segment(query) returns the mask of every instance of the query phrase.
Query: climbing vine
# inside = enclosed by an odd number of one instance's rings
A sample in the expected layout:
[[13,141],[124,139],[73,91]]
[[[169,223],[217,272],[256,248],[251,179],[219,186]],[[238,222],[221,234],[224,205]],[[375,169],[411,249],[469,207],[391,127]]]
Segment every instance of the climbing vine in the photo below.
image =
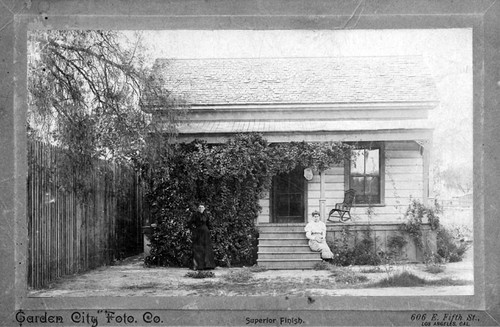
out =
[[351,153],[351,147],[345,144],[332,142],[318,143],[296,142],[277,144],[270,144],[258,133],[236,135],[223,144],[212,145],[202,141],[174,145],[174,151],[170,151],[161,157],[162,164],[155,164],[151,176],[147,198],[151,208],[152,219],[157,221],[151,237],[151,255],[146,258],[146,263],[151,265],[184,266],[189,265],[191,252],[189,236],[185,224],[199,201],[204,202],[212,218],[212,236],[215,258],[218,265],[253,265],[256,259],[257,232],[255,228],[255,222],[261,209],[259,201],[270,189],[273,175],[292,171],[297,167],[309,167],[316,170],[324,170],[339,164]]
[[427,218],[427,223],[429,223],[432,231],[438,229],[440,225],[438,216],[440,209],[438,205],[432,206],[426,206],[414,198],[409,205],[405,214],[405,222],[400,226],[401,230],[409,234],[415,241],[416,245],[421,249],[424,245],[424,241],[422,231],[423,218]]

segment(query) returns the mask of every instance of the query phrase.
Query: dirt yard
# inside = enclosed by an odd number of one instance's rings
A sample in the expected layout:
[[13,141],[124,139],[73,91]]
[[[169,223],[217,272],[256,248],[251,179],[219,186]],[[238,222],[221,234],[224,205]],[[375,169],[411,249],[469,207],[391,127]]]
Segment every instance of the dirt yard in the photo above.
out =
[[[30,292],[31,297],[53,297],[64,296],[79,297],[102,296],[237,296],[245,295],[252,296],[276,296],[327,295],[331,296],[350,295],[376,296],[421,295],[472,295],[474,291],[473,284],[473,268],[472,251],[469,250],[463,262],[445,264],[443,273],[433,274],[425,271],[426,266],[422,264],[413,264],[394,266],[381,266],[377,267],[355,266],[339,270],[354,275],[363,276],[364,281],[349,283],[349,279],[338,283],[329,270],[270,270],[251,273],[249,280],[242,282],[228,280],[227,274],[242,272],[246,268],[217,268],[213,271],[216,277],[200,279],[184,276],[192,270],[184,268],[145,268],[141,256],[129,258],[114,266],[103,267],[84,274],[66,277],[44,289]],[[433,285],[414,287],[373,287],[374,283],[399,271],[408,271],[428,281],[438,281]]]

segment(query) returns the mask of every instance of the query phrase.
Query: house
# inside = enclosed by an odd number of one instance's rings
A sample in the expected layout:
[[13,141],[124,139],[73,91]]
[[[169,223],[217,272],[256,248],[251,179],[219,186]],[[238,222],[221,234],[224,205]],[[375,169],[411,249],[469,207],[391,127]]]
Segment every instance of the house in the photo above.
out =
[[[318,253],[310,253],[302,230],[314,210],[320,210],[323,221],[336,203],[342,202],[345,191],[352,188],[357,192],[351,220],[344,223],[327,222],[330,240],[337,238],[344,227],[359,233],[369,229],[381,249],[385,249],[388,238],[396,233],[411,199],[427,202],[429,190],[429,157],[432,144],[432,130],[428,115],[439,103],[435,84],[420,56],[385,56],[379,57],[202,59],[157,60],[157,70],[165,79],[165,87],[190,105],[188,117],[179,128],[179,140],[187,142],[197,139],[203,139],[210,143],[219,143],[235,133],[259,132],[270,142],[305,141],[309,142],[340,141],[355,145],[358,155],[355,162],[348,162],[321,173],[313,172],[312,178],[306,179],[300,170],[275,178],[269,194],[261,200],[262,210],[256,222],[260,232],[258,262],[272,268],[300,268],[309,267],[320,259]],[[410,243],[406,250],[409,260],[422,260],[422,251]],[[156,121],[161,124],[161,110],[153,111]]]

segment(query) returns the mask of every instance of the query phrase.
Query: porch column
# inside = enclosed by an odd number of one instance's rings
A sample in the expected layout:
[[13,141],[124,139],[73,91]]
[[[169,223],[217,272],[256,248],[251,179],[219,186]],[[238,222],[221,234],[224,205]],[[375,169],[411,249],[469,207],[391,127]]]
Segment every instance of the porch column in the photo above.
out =
[[432,141],[430,140],[425,140],[422,145],[423,147],[423,199],[423,203],[424,205],[428,205],[429,192],[429,184],[430,180],[429,176],[430,172],[429,173],[430,167],[430,157],[432,145]]
[[324,172],[321,172],[319,173],[320,177],[320,197],[319,204],[321,219],[324,222],[326,222],[326,209],[325,205],[326,201],[325,192],[325,177]]

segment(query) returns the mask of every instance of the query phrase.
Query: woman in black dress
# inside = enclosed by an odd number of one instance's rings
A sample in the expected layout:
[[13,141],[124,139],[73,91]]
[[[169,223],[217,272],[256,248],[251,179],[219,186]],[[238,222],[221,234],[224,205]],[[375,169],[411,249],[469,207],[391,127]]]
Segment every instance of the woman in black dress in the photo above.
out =
[[198,207],[198,211],[194,213],[188,223],[188,226],[191,231],[192,237],[192,245],[194,270],[214,269],[215,265],[211,239],[209,230],[210,226],[209,216],[207,212],[205,212],[205,206],[201,203]]

